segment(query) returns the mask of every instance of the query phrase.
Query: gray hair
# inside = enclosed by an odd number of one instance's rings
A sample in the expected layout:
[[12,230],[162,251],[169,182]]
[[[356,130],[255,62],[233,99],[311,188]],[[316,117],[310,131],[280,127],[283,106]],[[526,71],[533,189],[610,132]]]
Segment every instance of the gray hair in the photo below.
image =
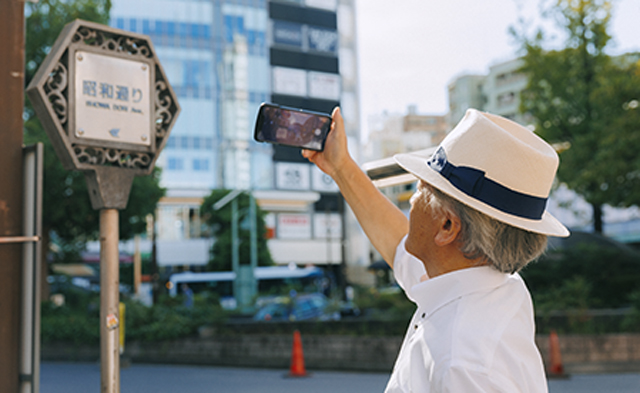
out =
[[518,228],[494,219],[460,202],[436,189],[425,182],[420,181],[418,186],[427,189],[419,194],[433,210],[434,214],[440,214],[449,213],[459,218],[461,223],[461,230],[457,239],[460,250],[468,260],[480,258],[489,263],[497,270],[506,273],[515,273],[543,254],[547,245],[547,236]]

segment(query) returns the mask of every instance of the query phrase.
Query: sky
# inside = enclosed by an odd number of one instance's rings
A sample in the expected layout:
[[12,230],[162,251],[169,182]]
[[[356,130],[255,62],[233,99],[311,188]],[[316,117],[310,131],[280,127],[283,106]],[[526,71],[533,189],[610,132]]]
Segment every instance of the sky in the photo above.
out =
[[[509,33],[509,26],[518,26],[518,20],[525,19],[531,33],[534,26],[542,26],[548,31],[553,31],[554,24],[539,17],[541,0],[356,0],[356,16],[360,86],[361,121],[364,140],[369,131],[370,119],[386,111],[390,113],[406,113],[408,105],[416,104],[419,114],[445,114],[448,110],[447,85],[460,75],[471,73],[487,73],[489,66],[517,57],[517,45]],[[612,21],[608,32],[613,36],[609,51],[610,55],[633,51],[640,51],[640,0],[613,0],[614,4]],[[544,0],[547,5],[552,0]]]

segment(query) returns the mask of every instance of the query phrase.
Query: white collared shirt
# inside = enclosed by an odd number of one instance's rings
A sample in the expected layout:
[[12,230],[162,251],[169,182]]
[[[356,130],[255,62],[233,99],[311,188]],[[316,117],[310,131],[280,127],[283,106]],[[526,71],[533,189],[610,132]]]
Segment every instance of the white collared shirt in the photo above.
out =
[[432,278],[421,282],[420,277],[426,273],[423,263],[405,251],[404,238],[398,246],[394,262],[394,276],[407,295],[418,307],[411,321],[385,392],[445,392],[468,393],[476,392],[533,393],[544,393],[548,391],[542,360],[534,341],[535,332],[532,303],[528,290],[518,274],[512,275],[501,273],[491,267],[486,266],[463,269]]

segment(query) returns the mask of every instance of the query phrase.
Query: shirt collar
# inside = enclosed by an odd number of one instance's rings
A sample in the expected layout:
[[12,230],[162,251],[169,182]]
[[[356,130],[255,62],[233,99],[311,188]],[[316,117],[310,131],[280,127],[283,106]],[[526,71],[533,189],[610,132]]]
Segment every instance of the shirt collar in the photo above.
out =
[[485,291],[499,287],[507,281],[510,277],[507,273],[502,273],[489,266],[481,266],[462,269],[431,278],[414,286],[410,290],[410,295],[423,310],[430,314],[439,308],[452,301],[474,292]]

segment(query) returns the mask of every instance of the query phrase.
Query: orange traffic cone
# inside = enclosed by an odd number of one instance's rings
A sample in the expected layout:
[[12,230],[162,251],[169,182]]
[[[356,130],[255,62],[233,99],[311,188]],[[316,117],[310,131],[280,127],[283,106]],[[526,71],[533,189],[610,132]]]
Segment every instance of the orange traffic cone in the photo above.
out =
[[293,337],[293,345],[292,352],[290,369],[288,377],[305,377],[309,376],[305,369],[303,351],[302,347],[301,336],[299,330],[295,330]]
[[564,369],[562,362],[559,340],[558,336],[555,330],[552,330],[550,334],[549,341],[549,357],[548,378],[568,378],[568,374],[565,374]]

